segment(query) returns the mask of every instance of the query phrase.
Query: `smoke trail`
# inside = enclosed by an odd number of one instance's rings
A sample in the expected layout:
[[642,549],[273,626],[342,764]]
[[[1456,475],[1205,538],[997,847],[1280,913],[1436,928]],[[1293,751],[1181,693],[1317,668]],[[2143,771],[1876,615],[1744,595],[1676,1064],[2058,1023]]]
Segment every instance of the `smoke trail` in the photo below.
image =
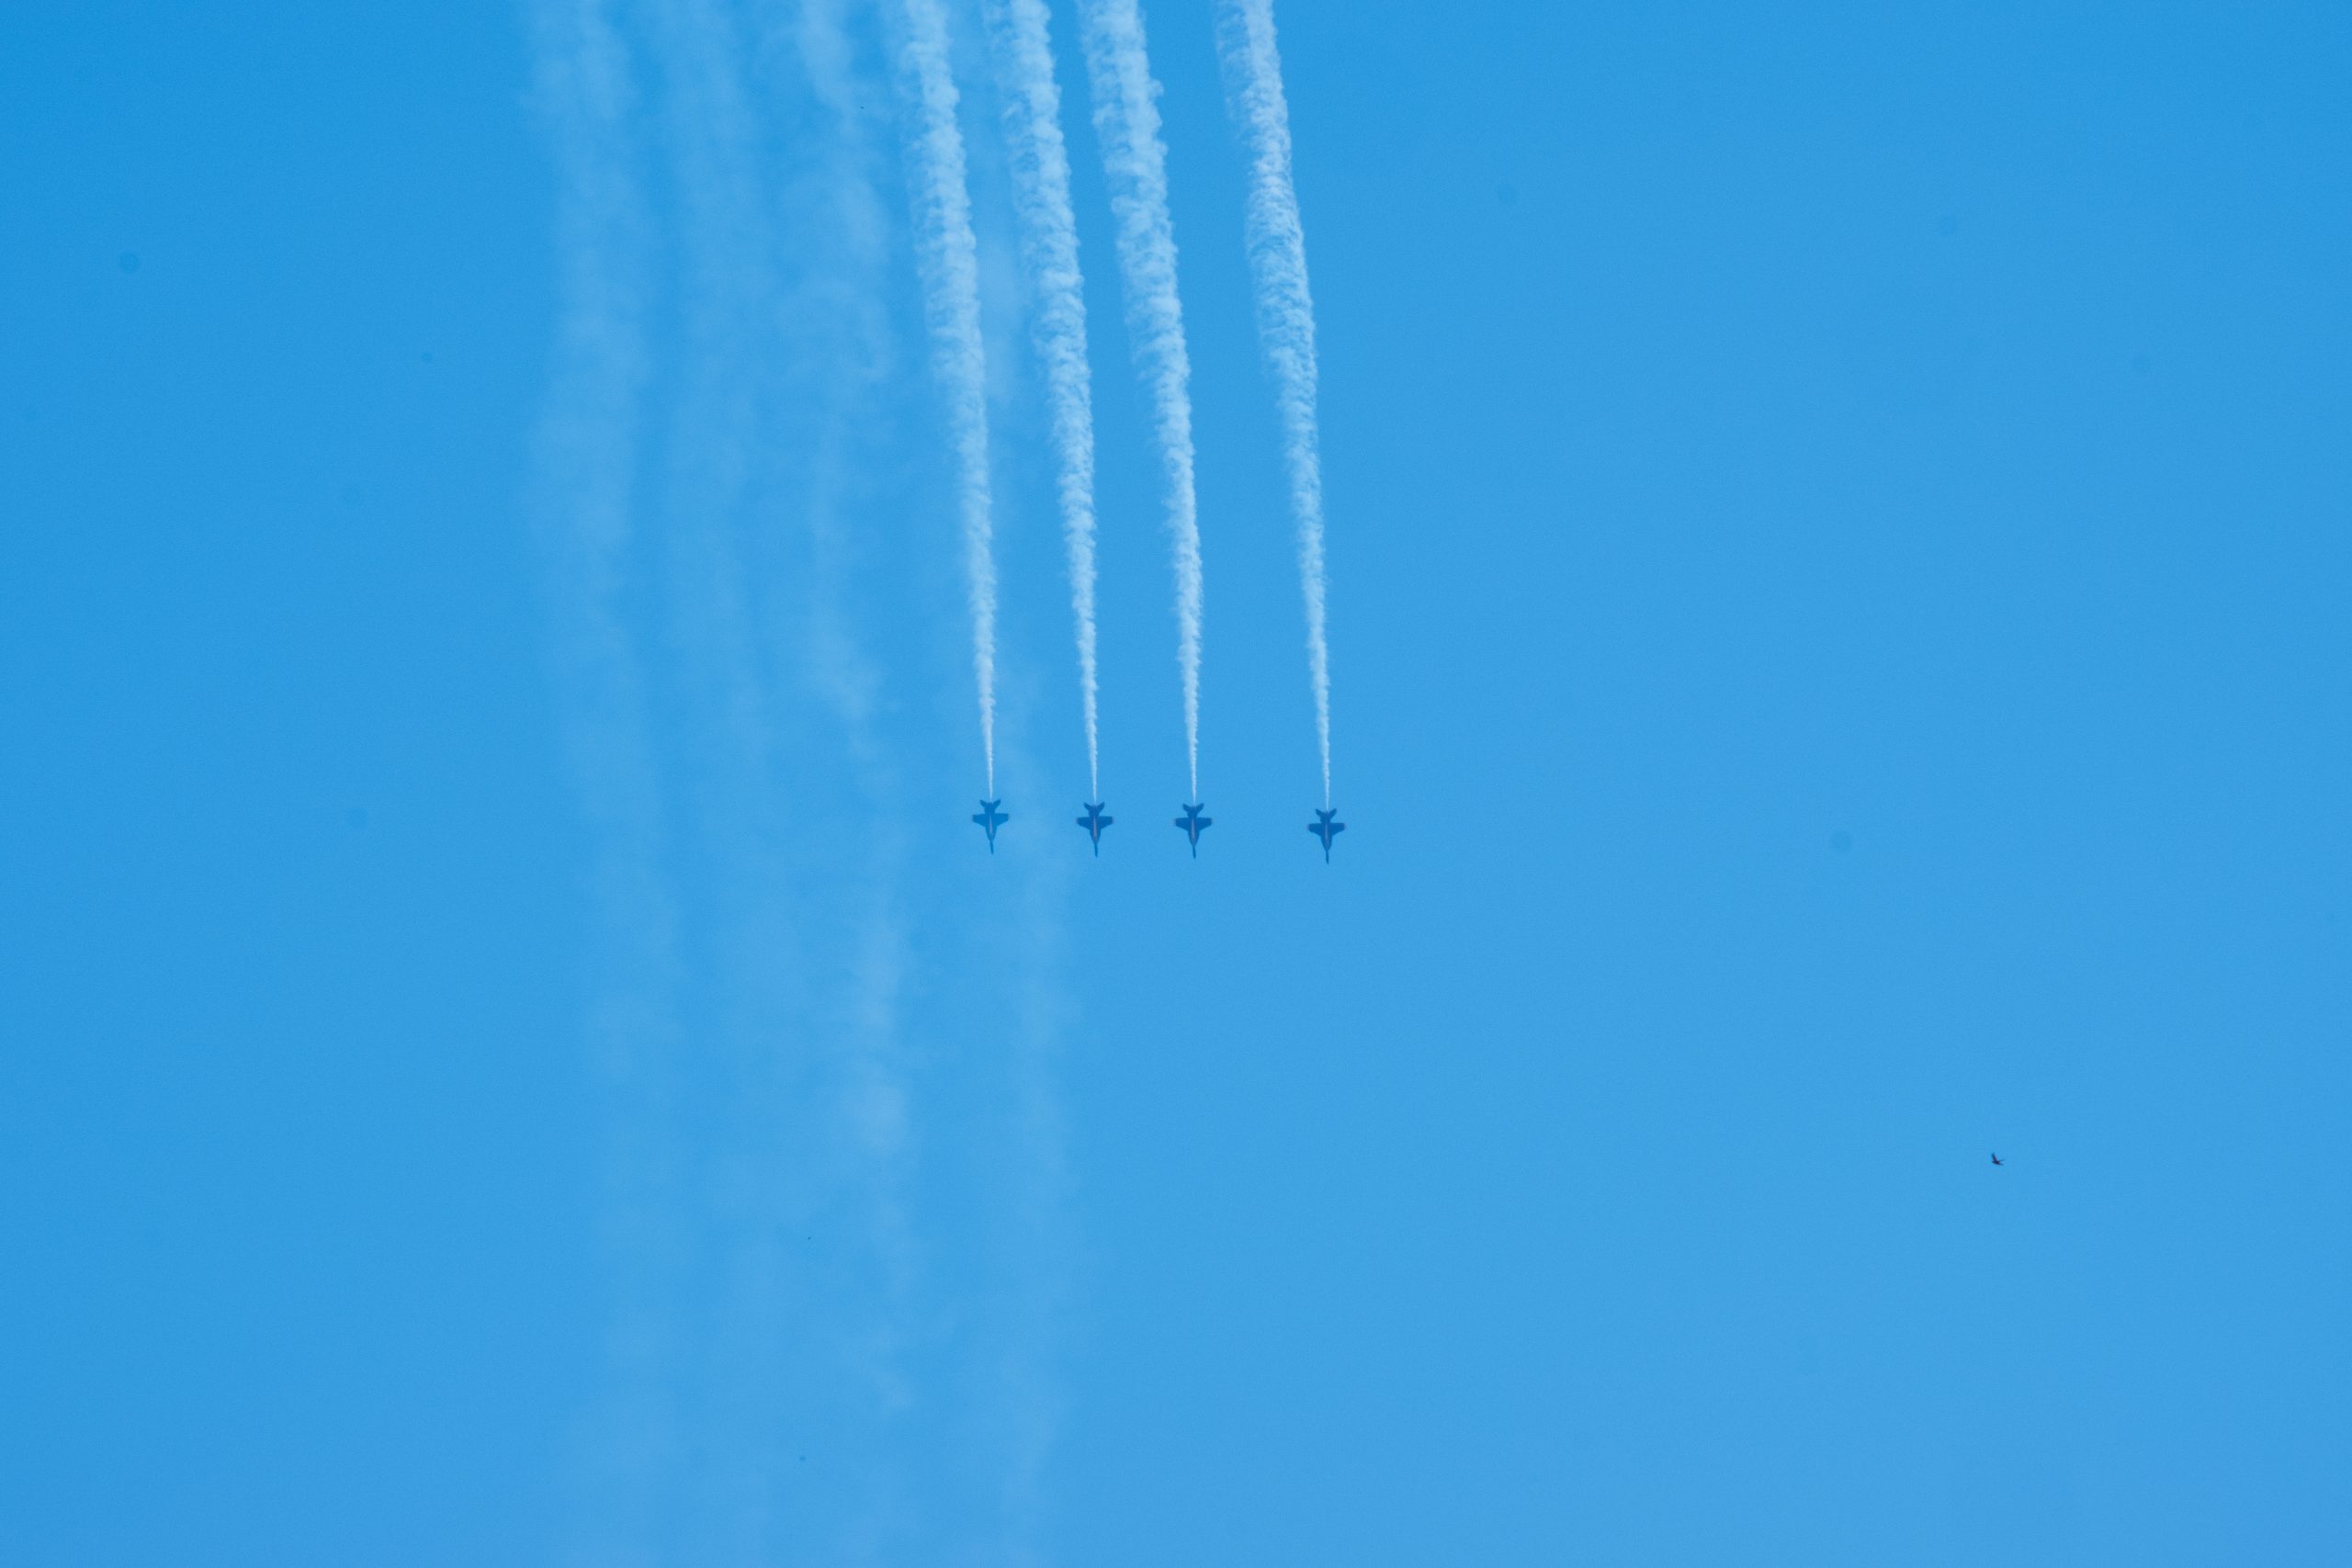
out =
[[913,224],[935,365],[948,407],[950,434],[957,463],[976,679],[989,797],[995,795],[995,627],[997,609],[989,471],[984,350],[980,326],[977,251],[945,22],[939,0],[900,0],[899,50],[901,87],[916,119],[909,137]]
[[1317,374],[1314,321],[1301,223],[1292,175],[1291,143],[1271,0],[1219,0],[1216,37],[1231,112],[1246,140],[1250,167],[1246,210],[1247,246],[1257,292],[1257,317],[1263,349],[1274,377],[1295,515],[1326,807],[1331,795],[1329,694],[1322,500],[1317,410]]
[[[813,848],[808,875],[847,887],[825,955],[847,982],[826,1002],[831,1048],[820,1079],[823,1097],[808,1135],[829,1178],[809,1199],[815,1215],[839,1215],[860,1242],[804,1285],[803,1320],[831,1325],[831,1354],[850,1374],[845,1385],[812,1376],[791,1429],[868,1458],[865,1473],[846,1487],[849,1518],[813,1561],[875,1562],[913,1513],[891,1440],[915,1404],[913,1301],[922,1261],[911,1196],[919,1146],[913,1088],[902,1017],[910,949],[899,883],[907,846],[896,816],[876,804],[903,798],[901,771],[880,718],[885,676],[851,615],[861,475],[876,456],[868,445],[894,360],[888,312],[876,290],[895,235],[876,186],[871,84],[852,24],[857,0],[801,0],[767,6],[793,41],[816,112],[802,140],[817,155],[797,203],[817,216],[804,237],[805,273],[789,313],[791,358],[813,379],[809,392],[823,412],[808,441],[803,508],[808,547],[802,619],[790,638],[794,663],[829,716],[850,777],[830,807],[852,829]],[[835,1320],[845,1301],[865,1313]]]
[[[988,1286],[976,1308],[990,1329],[980,1368],[992,1398],[985,1417],[1001,1462],[997,1506],[1006,1563],[1035,1567],[1046,1561],[1039,1543],[1047,1537],[1053,1461],[1067,1419],[1068,1404],[1059,1375],[1060,1344],[1070,1309],[1073,1184],[1059,1066],[1079,1012],[1067,980],[1072,944],[1067,909],[1078,863],[1063,857],[1023,857],[1012,916],[1021,938],[1002,958],[998,1003],[1006,1009],[996,1145],[988,1152],[1003,1185],[990,1221],[997,1233]],[[1029,769],[1016,742],[1008,768]]]
[[810,1187],[809,1139],[797,1123],[812,1063],[830,1043],[815,1022],[816,962],[782,804],[793,798],[797,829],[808,801],[781,786],[788,720],[762,665],[763,581],[752,569],[779,534],[763,479],[776,451],[774,380],[780,367],[779,240],[763,191],[762,107],[750,90],[740,8],[725,0],[638,0],[657,137],[668,152],[664,232],[675,278],[658,486],[675,720],[669,731],[684,822],[699,826],[686,928],[702,973],[688,1081],[712,1111],[696,1144],[695,1329],[680,1380],[692,1459],[665,1557],[700,1562],[763,1562],[803,1478],[779,1414],[799,1406],[809,1318],[794,1295],[810,1265],[797,1222]]
[[1081,0],[1079,9],[1098,134],[1109,178],[1128,324],[1138,367],[1153,396],[1158,440],[1166,471],[1168,517],[1176,573],[1179,647],[1193,798],[1198,798],[1199,668],[1203,595],[1201,554],[1196,512],[1188,360],[1178,288],[1176,250],[1168,202],[1164,147],[1141,17],[1136,0]]
[[1068,154],[1059,121],[1059,100],[1044,0],[987,0],[986,12],[997,61],[1023,262],[1035,293],[1035,343],[1046,377],[1047,400],[1059,468],[1058,491],[1070,578],[1090,775],[1090,800],[1100,799],[1096,658],[1093,446],[1085,317]]
[[645,212],[636,175],[628,54],[603,0],[544,0],[536,8],[537,102],[556,162],[560,307],[548,400],[536,433],[531,511],[548,577],[556,692],[570,768],[594,844],[594,884],[602,986],[588,1020],[592,1058],[608,1131],[605,1242],[614,1297],[605,1354],[608,1392],[592,1493],[594,1507],[610,1515],[601,1535],[618,1551],[631,1537],[647,1547],[680,1446],[670,1382],[675,1353],[678,1157],[674,1127],[676,913],[665,874],[661,788],[646,729],[644,673],[619,604],[630,542],[644,351]]

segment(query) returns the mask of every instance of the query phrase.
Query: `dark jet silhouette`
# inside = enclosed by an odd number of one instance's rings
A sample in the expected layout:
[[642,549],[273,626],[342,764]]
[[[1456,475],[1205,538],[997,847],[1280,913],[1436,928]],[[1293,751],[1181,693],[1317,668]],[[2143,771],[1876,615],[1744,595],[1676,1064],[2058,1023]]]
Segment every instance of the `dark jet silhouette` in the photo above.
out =
[[1114,818],[1104,814],[1104,803],[1088,803],[1083,806],[1087,815],[1077,819],[1077,824],[1087,830],[1093,843],[1094,852],[1099,858],[1101,830],[1114,823]]
[[1191,845],[1193,857],[1197,859],[1197,850],[1201,831],[1213,825],[1213,819],[1201,815],[1204,808],[1204,805],[1187,805],[1183,807],[1184,816],[1174,820],[1174,824],[1186,832]]
[[1991,1162],[1993,1166],[1998,1167],[2004,1164],[1996,1153],[1991,1154]]
[[1320,839],[1324,848],[1327,863],[1329,863],[1331,844],[1335,835],[1345,829],[1346,824],[1333,820],[1335,814],[1334,810],[1317,810],[1316,815],[1319,820],[1307,826],[1307,830]]
[[987,835],[989,852],[993,853],[997,829],[1010,819],[1008,815],[998,809],[1001,800],[983,800],[979,803],[982,809],[971,818],[977,824],[982,826]]

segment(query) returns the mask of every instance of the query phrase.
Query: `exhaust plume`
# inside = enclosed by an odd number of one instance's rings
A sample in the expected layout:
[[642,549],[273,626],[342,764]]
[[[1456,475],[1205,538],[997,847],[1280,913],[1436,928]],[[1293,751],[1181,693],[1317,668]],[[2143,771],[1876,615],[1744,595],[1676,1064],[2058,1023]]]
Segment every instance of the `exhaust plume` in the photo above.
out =
[[1188,357],[1178,288],[1176,248],[1168,202],[1164,146],[1156,100],[1160,88],[1150,74],[1142,19],[1136,0],[1081,0],[1079,11],[1098,138],[1108,175],[1127,321],[1137,367],[1153,400],[1156,435],[1165,470],[1168,522],[1174,560],[1179,644],[1192,796],[1198,799],[1199,670],[1203,595],[1201,550],[1196,513]]
[[986,0],[986,16],[999,75],[1023,260],[1034,294],[1034,339],[1043,372],[1058,470],[1057,488],[1070,581],[1091,787],[1089,799],[1100,798],[1092,429],[1084,307],[1068,153],[1059,120],[1060,104],[1044,0]]
[[977,250],[945,21],[939,0],[900,0],[898,50],[901,89],[913,120],[908,132],[912,225],[936,373],[944,398],[956,464],[974,662],[989,795],[994,797],[996,581],[993,556],[984,350],[980,323]]
[[1257,317],[1262,348],[1274,378],[1297,542],[1325,806],[1330,805],[1331,783],[1329,658],[1326,625],[1326,571],[1317,407],[1317,371],[1314,320],[1300,217],[1293,181],[1291,143],[1271,0],[1218,0],[1217,39],[1229,107],[1246,143],[1250,165],[1245,238],[1257,296]]

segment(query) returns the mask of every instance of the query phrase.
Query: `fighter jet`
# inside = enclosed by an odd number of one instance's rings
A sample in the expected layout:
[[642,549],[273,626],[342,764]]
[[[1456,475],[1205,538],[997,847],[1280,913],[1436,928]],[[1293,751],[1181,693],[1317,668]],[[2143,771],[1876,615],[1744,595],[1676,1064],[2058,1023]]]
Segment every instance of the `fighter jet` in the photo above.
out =
[[987,836],[989,852],[993,853],[997,829],[1010,819],[1008,815],[998,809],[1001,800],[983,800],[979,803],[982,809],[971,818],[977,824],[982,826]]
[[1332,840],[1336,834],[1345,829],[1346,824],[1333,820],[1335,812],[1331,810],[1317,810],[1316,815],[1319,820],[1307,826],[1307,830],[1321,840],[1325,852],[1327,863],[1329,863]]
[[1212,825],[1213,819],[1201,815],[1205,807],[1202,804],[1183,806],[1184,816],[1174,820],[1174,824],[1186,832],[1191,845],[1193,858],[1197,858],[1197,849],[1201,832]]
[[1087,815],[1077,819],[1077,824],[1087,830],[1093,843],[1094,852],[1099,858],[1101,830],[1114,823],[1115,819],[1104,814],[1104,805],[1101,803],[1087,803],[1084,807]]

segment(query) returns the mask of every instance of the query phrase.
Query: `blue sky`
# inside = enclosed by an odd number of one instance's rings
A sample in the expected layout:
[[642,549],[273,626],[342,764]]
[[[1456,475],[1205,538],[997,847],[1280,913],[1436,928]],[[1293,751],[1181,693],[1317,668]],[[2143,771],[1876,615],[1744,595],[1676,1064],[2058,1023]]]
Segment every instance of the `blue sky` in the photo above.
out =
[[[1170,829],[1185,762],[1159,473],[1125,331],[1072,6],[1052,7],[1087,286],[1100,479],[1104,848],[1090,859],[1066,583],[989,73],[969,6],[951,5],[980,258],[1003,616],[1000,853],[968,822],[980,771],[943,404],[926,356],[898,115],[873,13],[849,4],[846,118],[814,97],[792,1],[617,6],[630,96],[607,150],[639,197],[638,226],[580,239],[537,11],[443,4],[187,7],[92,1],[0,20],[0,1558],[29,1564],[694,1562],[2305,1562],[2351,1551],[2346,835],[2352,19],[2324,5],[1425,6],[1287,3],[1278,12],[1321,347],[1340,842],[1328,869],[1301,827],[1320,792],[1279,439],[1241,243],[1244,186],[1205,6],[1149,6],[1191,358],[1205,581],[1200,860]],[[584,254],[628,283],[639,373],[576,450],[548,434],[594,388],[564,349]],[[619,498],[607,578],[574,571],[587,494]]]

